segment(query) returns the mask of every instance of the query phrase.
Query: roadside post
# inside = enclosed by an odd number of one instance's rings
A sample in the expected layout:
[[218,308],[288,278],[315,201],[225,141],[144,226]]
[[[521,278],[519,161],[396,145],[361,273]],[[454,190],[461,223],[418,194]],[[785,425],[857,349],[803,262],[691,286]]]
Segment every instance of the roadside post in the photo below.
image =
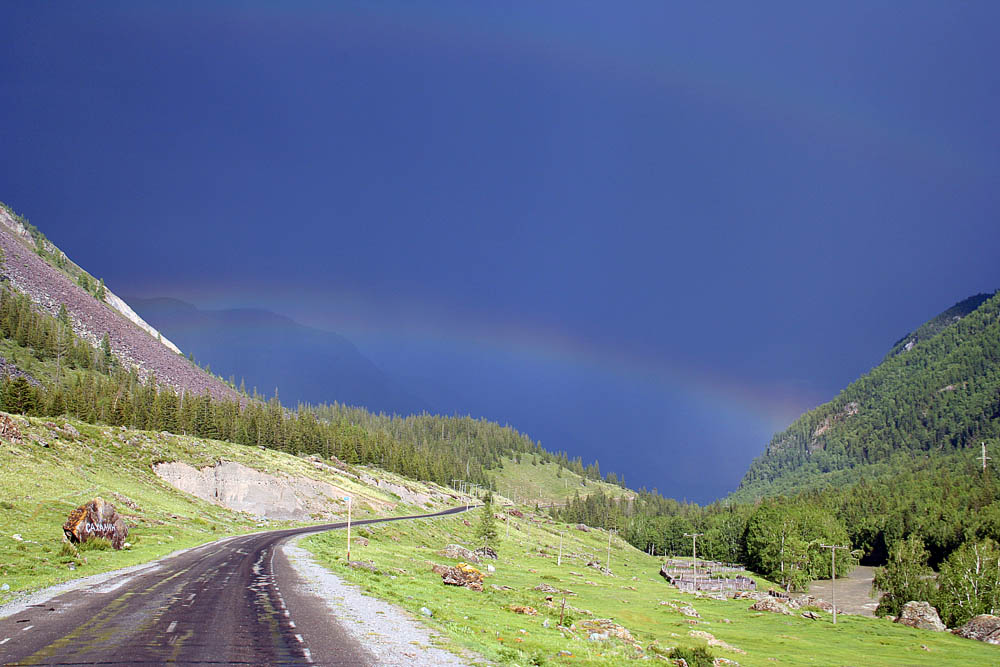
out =
[[347,533],[347,558],[348,564],[350,561],[351,539],[351,516],[352,500],[350,496],[346,496],[342,498],[347,502],[348,506]]

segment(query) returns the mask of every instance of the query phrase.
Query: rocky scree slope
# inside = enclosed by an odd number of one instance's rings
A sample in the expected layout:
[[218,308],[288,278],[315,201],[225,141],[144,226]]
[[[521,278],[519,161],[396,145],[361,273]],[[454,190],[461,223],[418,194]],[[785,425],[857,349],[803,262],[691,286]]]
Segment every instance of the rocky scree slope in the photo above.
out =
[[[843,470],[859,476],[867,465],[886,463],[906,467],[906,457],[944,455],[985,442],[1000,440],[1000,291],[984,300],[979,296],[966,299],[900,341],[880,365],[845,388],[835,399],[804,414],[785,431],[774,436],[764,453],[753,462],[732,499],[749,500],[759,496],[793,492],[823,485],[823,474]],[[980,305],[963,316],[972,303]],[[851,482],[841,474],[840,483]]]
[[65,305],[75,333],[98,347],[107,333],[114,356],[127,368],[136,367],[143,379],[154,373],[158,381],[167,383],[177,389],[201,395],[207,392],[215,399],[241,400],[237,392],[216,378],[198,368],[178,353],[173,345],[165,343],[151,332],[156,331],[142,321],[123,301],[108,292],[109,301],[120,303],[120,309],[132,314],[132,319],[97,299],[35,253],[28,245],[28,233],[6,208],[0,206],[0,247],[5,255],[1,273],[16,288],[31,298],[41,310],[57,316],[61,305]]

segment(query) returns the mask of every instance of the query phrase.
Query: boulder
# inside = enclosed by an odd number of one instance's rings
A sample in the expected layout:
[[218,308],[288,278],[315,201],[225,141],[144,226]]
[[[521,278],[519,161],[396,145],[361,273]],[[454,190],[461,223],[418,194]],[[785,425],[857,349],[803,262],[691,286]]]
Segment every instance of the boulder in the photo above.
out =
[[458,565],[450,568],[441,575],[444,584],[449,585],[464,587],[477,591],[482,591],[484,577],[483,573],[476,569],[465,563],[459,563]]
[[479,559],[474,552],[466,548],[456,544],[448,544],[439,554],[444,557],[466,562],[479,563]]
[[369,546],[369,540],[364,537],[359,536],[352,539],[358,546],[365,547]]
[[758,601],[748,609],[752,611],[764,611],[783,614],[790,615],[791,611],[780,601],[776,598],[768,596]]
[[943,631],[947,629],[940,619],[937,610],[926,601],[911,601],[904,604],[901,613],[895,622],[914,628],[936,631]]
[[23,436],[16,422],[10,417],[6,415],[0,415],[0,438],[7,440],[18,440]]
[[64,524],[63,529],[66,536],[72,543],[81,543],[95,537],[99,537],[109,540],[113,548],[117,550],[122,549],[129,531],[128,527],[113,505],[105,501],[99,496],[84,505],[73,510]]
[[446,573],[451,569],[449,566],[437,564],[433,564],[430,570],[436,574],[443,576]]
[[478,558],[483,559],[488,559],[497,560],[498,556],[497,552],[492,548],[488,546],[484,546],[476,549],[474,552]]
[[833,604],[812,595],[804,595],[794,600],[794,606],[791,604],[788,605],[793,608],[814,607],[826,612],[833,612]]
[[576,525],[576,529],[583,532],[590,532],[590,528],[584,524],[581,523]]
[[558,593],[560,590],[546,583],[541,583],[532,589],[538,591],[549,593]]
[[512,604],[508,607],[512,612],[526,615],[534,616],[538,614],[537,610],[529,606]]
[[605,635],[604,639],[610,637],[614,637],[631,644],[637,645],[637,643],[631,634],[626,628],[615,623],[610,619],[588,619],[579,623],[579,627],[590,635],[596,634],[601,635]]
[[981,641],[992,644],[1000,644],[1000,617],[988,614],[975,616],[964,625],[951,631],[955,634],[965,638]]

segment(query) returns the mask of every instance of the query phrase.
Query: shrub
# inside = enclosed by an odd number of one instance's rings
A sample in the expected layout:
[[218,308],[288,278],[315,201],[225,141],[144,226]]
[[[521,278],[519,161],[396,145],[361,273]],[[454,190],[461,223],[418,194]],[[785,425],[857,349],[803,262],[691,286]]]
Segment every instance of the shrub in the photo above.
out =
[[79,545],[78,549],[80,552],[89,551],[105,551],[112,548],[111,542],[107,539],[99,537],[92,537]]
[[668,657],[674,660],[680,659],[684,659],[689,667],[713,667],[714,663],[714,658],[708,649],[702,645],[697,647],[678,647],[673,649],[670,653]]

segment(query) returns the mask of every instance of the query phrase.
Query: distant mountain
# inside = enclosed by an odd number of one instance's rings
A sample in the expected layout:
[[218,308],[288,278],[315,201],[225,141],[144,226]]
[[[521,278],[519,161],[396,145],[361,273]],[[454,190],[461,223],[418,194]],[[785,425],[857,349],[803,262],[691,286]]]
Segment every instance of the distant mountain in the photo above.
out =
[[855,481],[867,467],[892,461],[893,467],[906,466],[906,459],[942,455],[1000,440],[1000,292],[990,295],[979,295],[963,300],[897,342],[881,364],[843,390],[834,400],[804,414],[786,430],[773,437],[764,454],[753,462],[732,499],[738,500],[821,487],[835,480],[838,485]]
[[323,402],[362,406],[374,412],[409,414],[431,409],[426,403],[400,388],[359,351],[349,340],[338,334],[301,325],[289,318],[269,311],[255,309],[203,310],[183,301],[168,298],[128,299],[140,315],[166,333],[202,365],[209,364],[212,372],[226,378],[232,376],[237,384],[244,380],[248,392],[255,388],[269,398],[277,387],[283,404],[294,407],[298,402],[318,403]]

